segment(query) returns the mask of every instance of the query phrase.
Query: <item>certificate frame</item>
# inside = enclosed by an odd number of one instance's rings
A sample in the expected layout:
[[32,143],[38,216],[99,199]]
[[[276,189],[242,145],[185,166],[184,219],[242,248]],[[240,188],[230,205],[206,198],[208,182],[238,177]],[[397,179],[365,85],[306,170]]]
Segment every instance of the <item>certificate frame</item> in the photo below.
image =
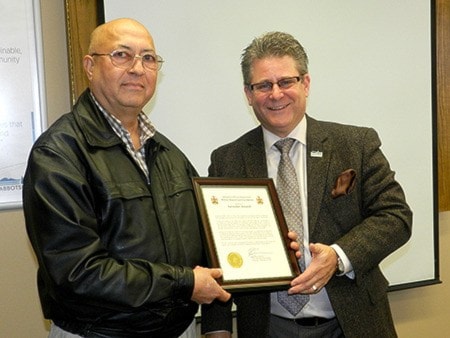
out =
[[221,268],[224,274],[218,281],[224,289],[235,292],[263,290],[283,290],[289,288],[290,283],[300,272],[295,252],[289,248],[291,240],[287,236],[288,230],[272,178],[253,178],[238,179],[197,177],[192,179],[197,202],[203,225],[203,234],[210,267]]

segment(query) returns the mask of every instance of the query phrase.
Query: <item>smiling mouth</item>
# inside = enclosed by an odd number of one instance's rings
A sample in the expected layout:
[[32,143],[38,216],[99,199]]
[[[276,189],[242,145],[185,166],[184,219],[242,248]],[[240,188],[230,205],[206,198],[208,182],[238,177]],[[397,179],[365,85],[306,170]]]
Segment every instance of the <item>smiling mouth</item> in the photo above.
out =
[[130,88],[143,88],[144,86],[142,84],[136,83],[125,83],[124,86]]
[[273,111],[277,111],[285,109],[288,105],[286,104],[287,105],[278,106],[268,107],[269,110]]

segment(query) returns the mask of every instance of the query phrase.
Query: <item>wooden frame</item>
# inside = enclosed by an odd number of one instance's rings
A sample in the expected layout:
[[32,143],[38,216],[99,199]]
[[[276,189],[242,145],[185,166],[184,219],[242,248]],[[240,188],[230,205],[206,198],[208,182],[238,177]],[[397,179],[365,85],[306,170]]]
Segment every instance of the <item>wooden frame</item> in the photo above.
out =
[[438,147],[438,187],[439,211],[450,211],[450,1],[446,0],[436,0],[436,5],[435,10],[436,16],[435,31],[436,49],[435,53],[436,59],[436,85],[437,121]]
[[83,67],[82,59],[88,52],[89,41],[91,32],[100,24],[104,22],[103,1],[83,0],[65,0],[66,20],[66,29],[68,54],[69,74],[71,97],[72,105],[78,97],[88,86],[88,81],[85,75]]

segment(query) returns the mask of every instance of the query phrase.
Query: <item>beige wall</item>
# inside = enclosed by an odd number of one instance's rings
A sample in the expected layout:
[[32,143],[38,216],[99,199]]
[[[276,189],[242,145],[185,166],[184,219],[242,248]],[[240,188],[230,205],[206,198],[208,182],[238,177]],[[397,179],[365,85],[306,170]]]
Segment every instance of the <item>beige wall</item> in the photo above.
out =
[[[440,276],[441,284],[400,291],[395,291],[390,293],[390,301],[394,319],[399,337],[434,337],[438,338],[449,337],[450,329],[450,285],[448,282],[450,279],[450,258],[449,254],[450,242],[450,212],[443,212],[439,214],[439,224],[440,228],[439,232]],[[418,265],[417,269],[422,268]]]
[[[22,211],[18,210],[0,211],[0,228],[2,232],[0,239],[0,337],[17,338],[29,337],[42,338],[47,336],[48,324],[43,318],[36,289],[36,262],[26,236]],[[450,331],[450,288],[447,283],[450,277],[450,258],[447,251],[450,246],[450,212],[440,213],[440,260],[442,284],[389,293],[395,322],[400,337],[445,337]],[[68,111],[70,105],[65,36],[64,6],[63,1],[41,0],[46,83],[48,114],[48,123],[52,122],[62,113]]]

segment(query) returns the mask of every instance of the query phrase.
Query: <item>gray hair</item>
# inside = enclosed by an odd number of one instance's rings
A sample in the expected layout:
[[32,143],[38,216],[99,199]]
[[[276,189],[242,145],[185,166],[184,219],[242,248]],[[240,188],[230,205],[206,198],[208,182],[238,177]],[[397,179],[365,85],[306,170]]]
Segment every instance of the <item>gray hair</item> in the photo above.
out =
[[254,60],[270,57],[278,57],[289,56],[293,58],[296,64],[300,77],[308,72],[308,57],[302,45],[290,34],[282,32],[270,32],[256,38],[245,48],[241,58],[241,66],[244,82],[245,85],[249,85],[251,80],[252,67]]

